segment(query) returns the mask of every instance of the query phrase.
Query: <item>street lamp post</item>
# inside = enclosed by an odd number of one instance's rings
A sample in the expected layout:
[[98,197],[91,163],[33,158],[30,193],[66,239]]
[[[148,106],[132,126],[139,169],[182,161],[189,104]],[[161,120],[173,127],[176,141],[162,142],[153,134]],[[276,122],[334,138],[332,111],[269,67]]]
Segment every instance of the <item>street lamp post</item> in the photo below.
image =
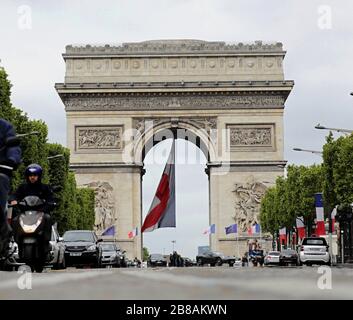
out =
[[47,157],[48,161],[49,160],[57,158],[64,158],[64,155],[62,154],[58,154],[56,155]]
[[297,148],[293,148],[293,151],[307,152],[315,154],[322,155],[323,152],[321,151],[313,150],[305,149]]
[[353,130],[349,129],[335,128],[326,127],[319,124],[318,123],[315,127],[315,129],[320,129],[325,130],[336,131],[340,133],[345,133],[349,134],[353,133]]

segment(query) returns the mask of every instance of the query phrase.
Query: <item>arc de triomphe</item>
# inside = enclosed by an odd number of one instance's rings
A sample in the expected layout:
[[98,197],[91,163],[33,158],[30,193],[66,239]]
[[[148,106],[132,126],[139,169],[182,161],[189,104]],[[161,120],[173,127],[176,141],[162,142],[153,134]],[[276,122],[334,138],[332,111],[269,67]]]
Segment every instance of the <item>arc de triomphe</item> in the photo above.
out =
[[200,147],[208,161],[206,170],[209,180],[209,214],[210,224],[216,223],[216,234],[210,236],[212,249],[222,251],[226,254],[234,254],[236,244],[234,235],[225,235],[224,227],[237,222],[240,230],[239,243],[244,251],[247,238],[247,228],[258,221],[259,202],[267,187],[275,182],[276,177],[283,174],[283,120],[284,104],[293,86],[293,81],[285,80],[282,63],[285,55],[281,43],[265,44],[259,41],[252,44],[213,42],[194,40],[163,40],[123,44],[116,46],[67,46],[63,55],[66,65],[65,82],[56,84],[56,89],[65,106],[67,119],[67,144],[71,152],[71,168],[75,171],[78,185],[94,188],[96,192],[96,228],[98,232],[114,224],[117,230],[116,241],[128,252],[130,257],[141,257],[141,234],[133,239],[128,239],[128,232],[142,224],[142,183],[144,155],[170,128],[174,134],[183,135]]

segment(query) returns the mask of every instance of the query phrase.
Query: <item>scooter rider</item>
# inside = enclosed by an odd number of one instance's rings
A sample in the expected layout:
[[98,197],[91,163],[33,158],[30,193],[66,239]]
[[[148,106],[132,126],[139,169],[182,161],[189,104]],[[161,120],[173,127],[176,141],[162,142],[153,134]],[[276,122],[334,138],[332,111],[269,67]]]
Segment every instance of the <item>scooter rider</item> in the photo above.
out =
[[[49,242],[51,238],[51,227],[53,223],[51,218],[49,212],[52,208],[54,201],[54,197],[53,192],[50,186],[42,183],[41,181],[43,170],[41,166],[37,164],[31,164],[26,168],[25,173],[26,183],[20,185],[16,191],[11,197],[11,205],[16,205],[27,196],[36,196],[45,201],[41,209],[44,213],[43,238],[46,252],[48,250]],[[16,217],[13,220],[13,226],[15,230],[15,236],[16,232],[18,221]]]
[[3,119],[0,119],[0,238],[6,238],[10,236],[11,231],[10,227],[7,222],[6,215],[6,205],[8,200],[8,196],[10,189],[10,183],[12,175],[13,170],[15,170],[21,161],[21,150],[19,146],[5,146],[6,139],[10,138],[15,136],[15,131],[11,123]]

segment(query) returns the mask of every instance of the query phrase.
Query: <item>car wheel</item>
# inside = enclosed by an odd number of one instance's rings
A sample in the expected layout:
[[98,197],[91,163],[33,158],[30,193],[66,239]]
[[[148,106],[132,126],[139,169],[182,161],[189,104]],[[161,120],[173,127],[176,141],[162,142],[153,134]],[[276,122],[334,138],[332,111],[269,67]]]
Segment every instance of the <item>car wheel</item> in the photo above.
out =
[[221,258],[218,258],[215,264],[215,265],[220,266],[222,266],[223,263]]
[[64,254],[62,261],[61,266],[60,264],[60,269],[66,269],[66,263],[65,256]]
[[37,273],[42,273],[44,268],[44,265],[41,263],[36,264],[34,265],[34,269],[36,272]]

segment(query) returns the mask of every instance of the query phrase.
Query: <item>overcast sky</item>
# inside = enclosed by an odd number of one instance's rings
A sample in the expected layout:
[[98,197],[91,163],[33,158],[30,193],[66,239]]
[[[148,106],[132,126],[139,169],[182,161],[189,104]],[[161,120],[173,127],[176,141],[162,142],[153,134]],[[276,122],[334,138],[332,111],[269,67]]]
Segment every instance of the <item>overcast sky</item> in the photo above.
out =
[[[336,128],[353,128],[353,96],[348,95],[353,89],[353,2],[349,0],[302,1],[254,0],[166,0],[64,1],[30,1],[2,0],[0,6],[0,53],[1,65],[6,68],[13,86],[12,99],[14,104],[27,112],[31,118],[43,119],[48,125],[50,141],[66,144],[66,128],[64,107],[54,89],[54,83],[64,81],[64,63],[61,56],[67,44],[99,44],[129,42],[156,39],[169,39],[186,38],[193,39],[253,42],[257,40],[282,42],[287,53],[284,63],[285,79],[295,80],[295,86],[286,103],[284,122],[285,128],[285,158],[289,163],[308,164],[321,162],[320,157],[307,153],[290,151],[293,147],[320,150],[327,132],[313,129],[317,123]],[[208,224],[208,192],[207,177],[204,172],[205,160],[201,154],[201,164],[192,166],[177,166],[177,229],[156,230],[145,237],[145,243],[152,252],[170,252],[172,248],[171,240],[176,240],[176,249],[184,255],[195,257],[197,245],[207,245],[208,238],[202,235],[202,231]],[[144,213],[148,208],[164,165],[148,165],[144,181]],[[31,11],[31,25],[24,24],[23,14],[29,7]],[[178,142],[179,149],[185,149],[185,144]]]

